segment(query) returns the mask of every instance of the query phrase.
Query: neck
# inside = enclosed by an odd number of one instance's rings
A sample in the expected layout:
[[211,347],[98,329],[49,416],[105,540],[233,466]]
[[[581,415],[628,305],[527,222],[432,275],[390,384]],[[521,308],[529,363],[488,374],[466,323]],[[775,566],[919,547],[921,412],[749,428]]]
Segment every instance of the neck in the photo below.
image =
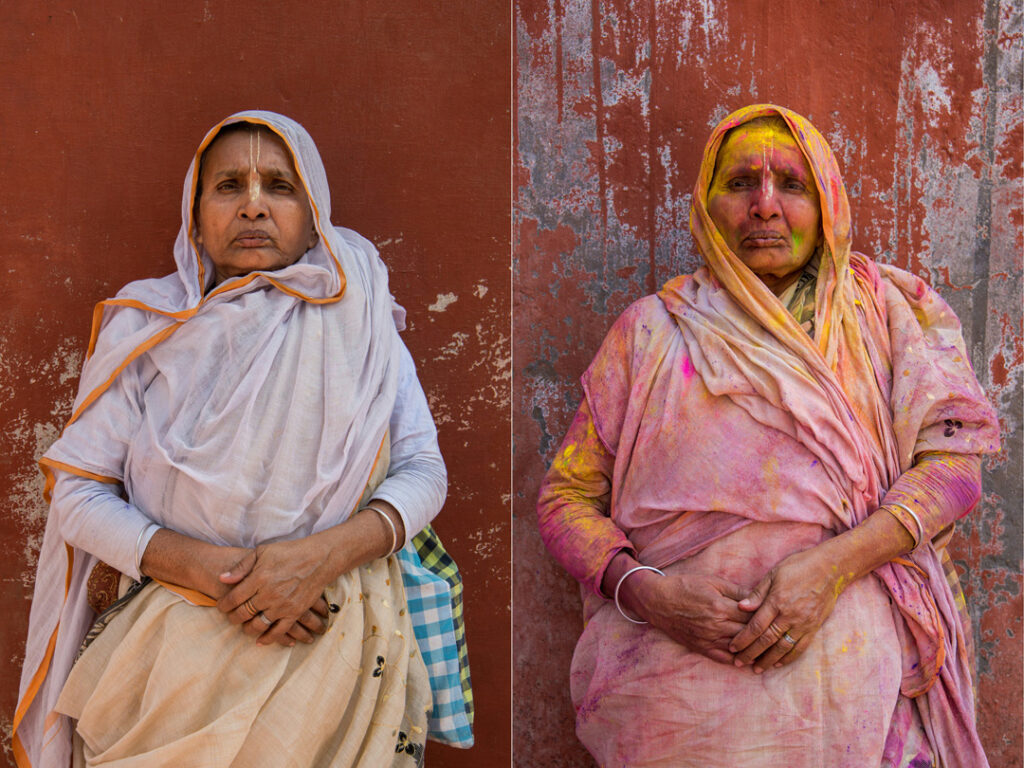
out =
[[765,285],[770,290],[778,297],[791,285],[798,279],[803,270],[802,268],[781,277],[769,274],[762,274],[758,276]]

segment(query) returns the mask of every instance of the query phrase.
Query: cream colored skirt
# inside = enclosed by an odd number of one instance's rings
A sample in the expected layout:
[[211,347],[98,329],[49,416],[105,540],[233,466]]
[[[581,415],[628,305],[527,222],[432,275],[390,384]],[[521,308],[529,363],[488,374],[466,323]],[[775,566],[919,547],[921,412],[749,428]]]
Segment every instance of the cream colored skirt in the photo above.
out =
[[327,633],[310,644],[259,646],[214,608],[196,606],[152,582],[124,608],[86,650],[75,665],[58,701],[57,710],[77,720],[75,740],[76,766],[149,766],[253,768],[257,766],[357,768],[405,768],[421,764],[431,697],[427,673],[414,639],[397,560],[391,558],[371,563],[341,577],[327,595],[338,606]]

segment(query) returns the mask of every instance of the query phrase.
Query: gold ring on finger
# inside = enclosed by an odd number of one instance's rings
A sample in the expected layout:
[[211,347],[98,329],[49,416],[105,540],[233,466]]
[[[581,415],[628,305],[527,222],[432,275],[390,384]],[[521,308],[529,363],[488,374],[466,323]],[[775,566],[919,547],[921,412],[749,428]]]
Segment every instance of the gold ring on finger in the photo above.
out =
[[252,602],[252,598],[250,598],[245,600],[242,606],[246,611],[249,614],[250,618],[254,617],[261,612],[257,609],[256,609]]

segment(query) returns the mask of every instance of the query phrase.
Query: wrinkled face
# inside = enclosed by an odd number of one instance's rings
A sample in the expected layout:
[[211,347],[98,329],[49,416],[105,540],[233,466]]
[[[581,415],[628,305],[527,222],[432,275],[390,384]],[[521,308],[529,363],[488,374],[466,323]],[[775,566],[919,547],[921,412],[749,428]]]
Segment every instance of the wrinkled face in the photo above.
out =
[[216,138],[204,153],[196,218],[196,240],[215,264],[215,284],[256,271],[276,270],[292,264],[317,242],[309,200],[285,143],[274,132],[254,127],[250,130],[231,132]]
[[820,236],[821,215],[818,195],[811,169],[788,128],[770,123],[751,123],[731,130],[719,150],[715,172],[708,194],[708,212],[730,249],[772,290],[778,294],[794,280],[814,253]]

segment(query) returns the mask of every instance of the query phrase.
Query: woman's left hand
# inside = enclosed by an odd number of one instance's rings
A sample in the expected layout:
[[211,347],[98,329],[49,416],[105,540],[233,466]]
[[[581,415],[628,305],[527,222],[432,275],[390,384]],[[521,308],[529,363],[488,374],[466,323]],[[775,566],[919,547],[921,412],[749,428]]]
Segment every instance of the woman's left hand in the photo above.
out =
[[[218,609],[225,613],[233,624],[243,624],[243,631],[263,644],[274,643],[291,644],[287,636],[297,627],[307,624],[308,614],[322,597],[325,588],[334,580],[324,567],[328,560],[328,553],[322,551],[315,537],[260,545],[220,577],[222,582],[235,585],[218,603]],[[311,642],[312,636],[299,631],[300,638]]]
[[730,651],[736,654],[735,663],[738,667],[754,663],[754,672],[759,674],[765,669],[792,663],[804,652],[818,629],[829,616],[842,589],[837,567],[823,556],[823,550],[820,546],[788,556],[774,567],[739,605],[742,610],[756,611],[743,629],[730,642]]

